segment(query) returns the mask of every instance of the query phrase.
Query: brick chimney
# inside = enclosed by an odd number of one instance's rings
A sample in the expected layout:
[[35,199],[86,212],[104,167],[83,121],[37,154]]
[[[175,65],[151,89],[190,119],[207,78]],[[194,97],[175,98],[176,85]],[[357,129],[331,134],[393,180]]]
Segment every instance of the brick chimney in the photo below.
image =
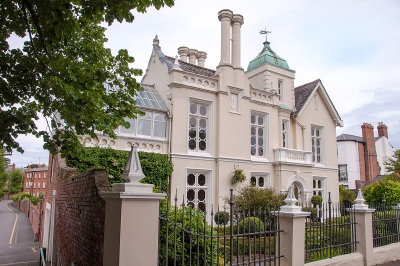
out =
[[365,146],[364,152],[365,162],[365,168],[366,182],[370,181],[378,175],[380,175],[380,171],[379,166],[377,160],[377,156],[375,147],[374,128],[371,124],[367,123],[363,123],[362,127],[361,125],[362,131],[362,136],[365,141],[366,141]]
[[378,128],[378,136],[380,137],[385,136],[388,140],[388,136],[387,127],[383,122],[379,122],[378,125],[377,130]]

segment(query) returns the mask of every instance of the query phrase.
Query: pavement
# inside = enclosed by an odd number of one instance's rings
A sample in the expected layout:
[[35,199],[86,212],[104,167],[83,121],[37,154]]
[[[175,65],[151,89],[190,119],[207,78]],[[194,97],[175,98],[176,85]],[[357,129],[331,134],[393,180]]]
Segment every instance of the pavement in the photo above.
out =
[[23,212],[15,208],[11,200],[2,200],[0,203],[0,266],[18,265],[25,266],[38,265],[39,261],[39,255],[40,251],[39,246],[39,242],[35,242],[31,225],[26,214]]

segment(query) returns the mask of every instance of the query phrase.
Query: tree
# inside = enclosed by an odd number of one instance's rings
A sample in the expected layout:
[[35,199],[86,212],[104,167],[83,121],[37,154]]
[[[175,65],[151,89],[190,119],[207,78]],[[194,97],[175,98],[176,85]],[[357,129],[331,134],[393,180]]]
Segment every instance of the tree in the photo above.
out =
[[395,175],[400,176],[400,149],[394,152],[393,158],[388,159],[385,163],[386,167],[386,169],[392,173],[393,174],[397,174]]
[[23,187],[23,182],[22,182],[24,178],[24,173],[19,170],[12,170],[9,175],[10,177],[10,187],[9,191],[12,192],[17,192],[22,191]]
[[[37,137],[42,136],[45,142],[44,147],[54,154],[59,146],[62,155],[66,155],[68,151],[77,151],[80,144],[76,136],[86,134],[96,138],[95,130],[115,138],[114,130],[120,125],[128,127],[129,123],[124,120],[125,117],[134,118],[138,112],[135,108],[134,94],[141,88],[134,77],[142,74],[142,70],[129,68],[129,64],[135,62],[125,49],[119,50],[117,55],[113,56],[110,49],[105,48],[105,28],[99,24],[106,22],[110,25],[116,20],[120,22],[132,22],[134,18],[132,11],[145,12],[148,7],[153,6],[158,9],[166,5],[171,7],[175,0],[134,0],[122,1],[90,0],[60,1],[46,0],[9,0],[0,2],[0,117],[0,144],[9,152],[13,149],[24,152],[15,138],[19,135],[31,133]],[[22,49],[10,47],[10,36],[17,36],[27,39]],[[38,130],[35,124],[39,113],[44,114],[49,130]]]

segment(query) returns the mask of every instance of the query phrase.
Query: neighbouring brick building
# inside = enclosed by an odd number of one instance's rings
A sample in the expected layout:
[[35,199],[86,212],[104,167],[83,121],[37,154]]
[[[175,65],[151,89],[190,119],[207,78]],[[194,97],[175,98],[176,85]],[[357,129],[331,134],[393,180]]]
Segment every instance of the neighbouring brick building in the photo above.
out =
[[393,155],[393,148],[389,142],[387,127],[384,123],[379,122],[377,127],[378,131],[378,137],[374,137],[374,127],[368,123],[363,123],[362,127],[362,137],[348,134],[342,134],[337,137],[338,149],[339,182],[351,189],[355,189],[367,182],[372,181],[377,176],[387,174],[384,162]]
[[32,168],[31,170],[29,166],[28,169],[25,173],[23,192],[32,194],[33,195],[37,197],[42,192],[44,193],[46,189],[46,182],[48,175],[48,167],[44,167]]

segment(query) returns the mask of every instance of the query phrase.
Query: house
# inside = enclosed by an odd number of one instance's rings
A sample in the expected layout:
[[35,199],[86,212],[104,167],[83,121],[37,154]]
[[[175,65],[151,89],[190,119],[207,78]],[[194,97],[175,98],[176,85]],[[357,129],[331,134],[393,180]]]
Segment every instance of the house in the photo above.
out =
[[387,127],[383,122],[379,122],[377,127],[378,131],[378,137],[374,137],[374,127],[368,123],[363,123],[362,127],[362,137],[348,134],[342,134],[337,137],[338,149],[339,182],[350,189],[354,189],[358,188],[367,182],[372,181],[376,176],[388,174],[384,162],[393,156],[393,148],[388,139],[388,132]]
[[46,189],[46,182],[48,174],[48,167],[42,167],[32,168],[32,170],[29,166],[28,168],[25,172],[23,190],[24,193],[28,193],[34,196],[38,197],[40,193],[44,193]]
[[[161,152],[168,153],[175,167],[171,181],[172,191],[177,191],[178,195],[184,195],[188,204],[210,212],[212,207],[222,203],[230,188],[237,190],[243,184],[232,184],[232,174],[237,169],[242,169],[247,177],[246,182],[258,187],[272,187],[279,191],[287,191],[288,187],[294,185],[302,202],[309,202],[313,194],[320,194],[327,201],[329,191],[333,201],[338,201],[337,159],[336,144],[336,127],[344,125],[325,88],[319,79],[298,87],[294,86],[295,72],[282,57],[272,50],[270,42],[266,41],[260,51],[244,70],[241,63],[241,26],[244,22],[243,17],[228,10],[221,10],[218,15],[221,25],[221,56],[219,65],[214,69],[204,68],[207,53],[183,46],[178,48],[179,59],[163,54],[157,35],[153,41],[153,48],[146,72],[142,80],[143,88],[150,87],[156,90],[168,109],[168,129],[164,139],[155,138],[163,144]],[[152,123],[154,131],[156,121],[153,114],[147,114],[148,123]],[[142,148],[153,145],[153,138],[149,138]],[[133,123],[139,131],[139,123],[142,117]]]

